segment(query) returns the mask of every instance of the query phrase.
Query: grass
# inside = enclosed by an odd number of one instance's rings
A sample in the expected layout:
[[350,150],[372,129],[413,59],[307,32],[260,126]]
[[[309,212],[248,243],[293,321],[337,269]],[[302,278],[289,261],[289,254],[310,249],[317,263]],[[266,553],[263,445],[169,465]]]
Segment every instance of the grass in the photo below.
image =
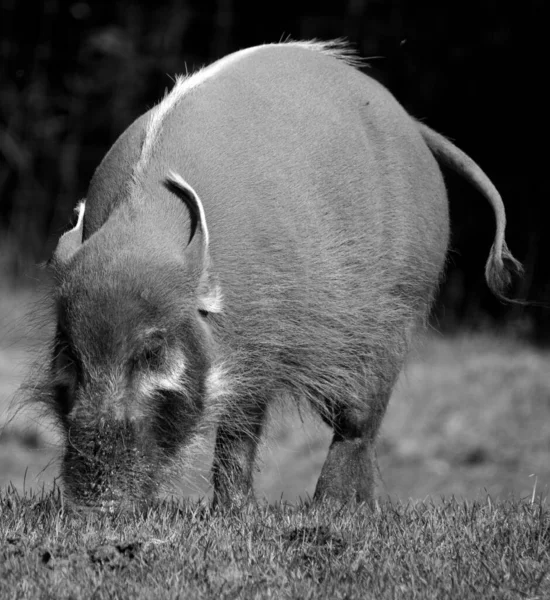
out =
[[[299,499],[312,493],[330,441],[330,431],[305,415],[303,423],[294,410],[284,405],[274,408],[255,481],[257,496],[271,500],[237,513],[209,513],[206,504],[193,500],[157,504],[146,514],[75,514],[52,482],[57,473],[54,432],[27,412],[8,417],[9,400],[21,379],[29,345],[40,344],[32,325],[21,334],[13,323],[24,303],[5,295],[0,306],[0,598],[263,598],[398,599],[550,598],[550,521],[546,498],[550,481],[550,353],[513,340],[491,335],[430,336],[418,342],[391,399],[378,446],[381,473],[378,508],[314,506]],[[37,483],[46,485],[42,493],[31,492]],[[280,498],[296,501],[294,506],[280,502]]]
[[146,514],[77,514],[64,504],[58,490],[39,495],[21,495],[12,488],[0,494],[0,597],[4,599],[29,598],[153,598],[234,599],[238,598],[363,599],[410,598],[435,599],[550,598],[550,517],[546,503],[511,500],[495,503],[488,498],[484,502],[444,499],[438,503],[425,502],[409,503],[383,502],[374,512],[366,507],[330,507],[301,503],[296,506],[282,504],[250,506],[237,513],[209,512],[202,503],[164,503],[150,509]]

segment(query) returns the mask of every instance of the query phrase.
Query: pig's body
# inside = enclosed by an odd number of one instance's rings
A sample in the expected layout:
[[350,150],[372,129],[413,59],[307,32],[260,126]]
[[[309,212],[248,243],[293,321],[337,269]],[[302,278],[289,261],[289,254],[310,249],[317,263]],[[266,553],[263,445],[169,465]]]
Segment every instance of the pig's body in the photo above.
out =
[[89,504],[145,499],[154,493],[161,469],[183,450],[189,454],[208,423],[218,422],[214,475],[216,498],[227,504],[246,498],[250,491],[253,458],[266,406],[280,395],[308,399],[335,431],[334,440],[317,488],[317,497],[372,499],[374,441],[414,326],[426,316],[444,266],[449,227],[446,192],[433,150],[475,182],[493,203],[499,228],[488,266],[488,275],[496,290],[503,271],[502,257],[513,261],[503,242],[504,214],[498,193],[460,151],[410,117],[385,88],[318,45],[290,44],[259,47],[233,55],[183,82],[157,107],[139,119],[120,137],[94,174],[79,225],[61,239],[53,261],[59,284],[59,325],[56,356],[70,354],[70,369],[54,361],[52,402],[68,435],[63,472],[68,489],[78,502]]

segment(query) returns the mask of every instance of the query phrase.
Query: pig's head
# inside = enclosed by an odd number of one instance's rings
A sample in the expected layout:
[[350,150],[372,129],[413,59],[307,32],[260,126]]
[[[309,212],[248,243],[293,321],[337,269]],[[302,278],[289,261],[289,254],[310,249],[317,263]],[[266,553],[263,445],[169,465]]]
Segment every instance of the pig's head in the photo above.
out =
[[172,465],[180,449],[190,444],[203,428],[211,378],[213,343],[208,313],[220,311],[221,300],[218,287],[212,284],[209,274],[208,235],[203,209],[198,196],[179,176],[173,174],[165,181],[171,197],[162,216],[140,203],[123,205],[114,212],[100,229],[83,242],[82,236],[85,207],[81,203],[76,227],[62,236],[51,262],[56,280],[57,329],[54,342],[49,402],[60,422],[65,444],[62,471],[66,491],[78,506],[117,506],[146,501],[154,495],[166,469]]

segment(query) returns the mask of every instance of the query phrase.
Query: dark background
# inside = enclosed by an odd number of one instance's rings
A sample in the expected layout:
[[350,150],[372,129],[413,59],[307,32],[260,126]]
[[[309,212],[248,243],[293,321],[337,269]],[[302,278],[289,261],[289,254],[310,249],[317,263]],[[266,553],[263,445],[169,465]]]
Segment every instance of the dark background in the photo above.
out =
[[172,84],[171,75],[198,67],[242,47],[290,38],[298,39],[347,37],[362,56],[371,58],[365,70],[385,84],[412,114],[446,135],[480,164],[504,197],[508,219],[507,240],[512,251],[525,265],[525,277],[514,284],[513,295],[536,303],[529,306],[505,305],[490,295],[483,278],[484,265],[495,230],[489,203],[467,184],[445,170],[451,200],[452,244],[446,278],[433,316],[437,325],[447,331],[463,325],[473,328],[504,328],[543,344],[550,341],[550,311],[536,304],[549,299],[549,272],[545,181],[547,152],[543,137],[546,124],[543,87],[547,66],[543,58],[547,43],[547,21],[543,16],[543,1],[527,0],[517,3],[482,0],[446,1],[367,0],[268,2],[237,0],[159,0],[150,4],[127,1],[95,2],[0,0],[0,274],[7,281],[25,283],[34,263],[48,258],[78,199],[85,195],[88,181],[105,152],[132,120],[156,103]]

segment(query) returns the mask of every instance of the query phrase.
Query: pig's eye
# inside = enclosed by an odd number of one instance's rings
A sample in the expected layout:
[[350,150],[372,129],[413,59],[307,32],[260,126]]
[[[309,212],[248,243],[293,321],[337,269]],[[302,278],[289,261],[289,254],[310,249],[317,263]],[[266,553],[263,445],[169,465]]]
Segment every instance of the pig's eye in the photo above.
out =
[[157,344],[150,346],[148,346],[142,350],[140,354],[136,356],[133,362],[133,368],[139,371],[146,370],[153,371],[157,371],[161,369],[164,363],[165,355],[165,350],[163,344]]
[[74,402],[73,395],[71,391],[70,387],[64,384],[58,384],[55,389],[56,398],[56,402],[60,410],[63,415],[68,415],[72,409]]

